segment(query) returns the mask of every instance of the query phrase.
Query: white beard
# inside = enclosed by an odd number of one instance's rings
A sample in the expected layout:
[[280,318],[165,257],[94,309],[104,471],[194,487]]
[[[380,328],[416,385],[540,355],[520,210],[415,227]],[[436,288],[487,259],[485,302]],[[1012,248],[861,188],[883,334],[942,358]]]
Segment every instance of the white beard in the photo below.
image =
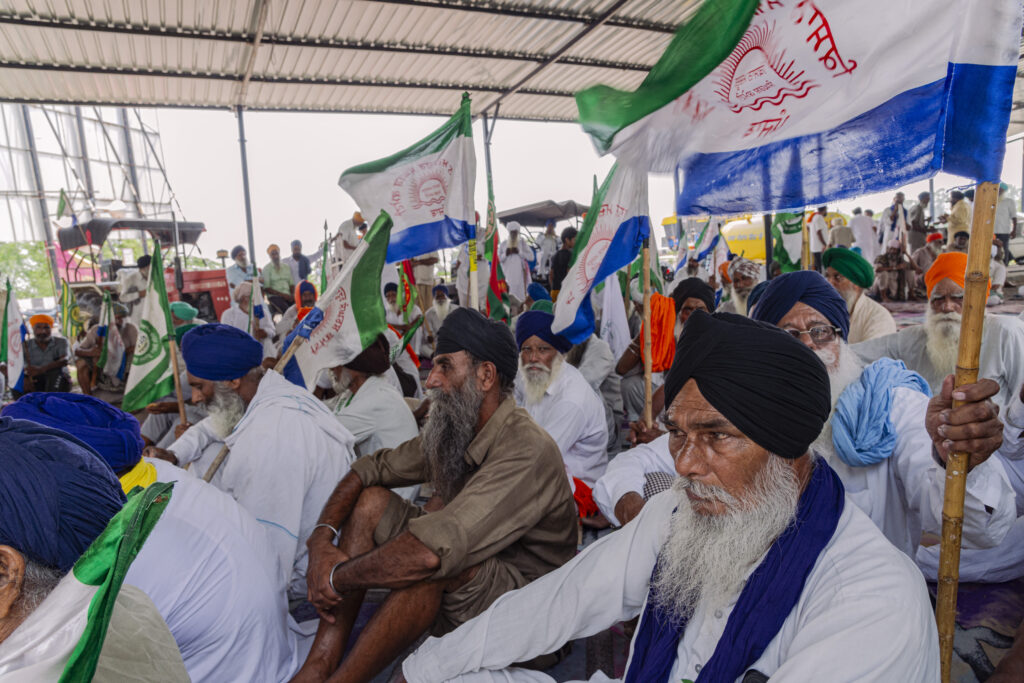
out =
[[929,305],[926,311],[925,323],[926,335],[926,352],[929,359],[942,375],[953,373],[957,364],[960,333],[961,314],[953,313],[935,313]]
[[523,387],[527,405],[532,405],[540,402],[548,389],[560,375],[564,361],[564,357],[557,353],[550,369],[540,363],[533,363],[526,365],[520,360],[519,371],[523,381]]
[[213,398],[207,406],[210,420],[210,425],[214,432],[222,439],[228,436],[242,418],[246,410],[245,403],[239,395],[229,388],[222,386],[218,383],[215,387],[215,393]]
[[397,315],[401,312],[398,306],[397,302],[395,303],[388,303],[389,310],[394,314]]
[[830,463],[834,462],[836,456],[833,443],[831,420],[840,397],[847,387],[859,379],[864,367],[859,358],[849,347],[845,342],[840,341],[837,353],[827,349],[814,351],[827,367],[829,375],[831,406],[830,416],[821,433],[812,445],[812,450],[821,455]]
[[[692,615],[700,604],[710,610],[726,606],[736,597],[752,568],[794,519],[800,494],[800,485],[794,470],[777,456],[771,454],[766,464],[758,474],[747,501],[739,501],[721,489],[680,477],[672,487],[679,504],[671,519],[669,535],[659,554],[659,571],[652,581],[652,587],[660,608],[677,624]],[[689,487],[702,498],[719,500],[727,505],[729,511],[722,515],[706,515],[695,512],[685,491]]]
[[446,299],[442,302],[435,302],[433,307],[437,313],[439,320],[443,321],[450,312],[451,305],[449,299]]
[[348,369],[343,367],[339,378],[332,370],[330,375],[332,388],[336,395],[340,397],[348,391],[352,377]]
[[748,311],[747,302],[752,288],[741,292],[733,288],[731,288],[732,296],[731,298],[734,304],[737,313],[746,316]]

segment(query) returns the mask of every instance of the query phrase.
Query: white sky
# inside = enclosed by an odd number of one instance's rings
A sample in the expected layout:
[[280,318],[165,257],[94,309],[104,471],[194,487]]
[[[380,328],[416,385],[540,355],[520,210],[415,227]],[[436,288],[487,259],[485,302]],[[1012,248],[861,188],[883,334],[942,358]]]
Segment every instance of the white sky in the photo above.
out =
[[[265,246],[274,241],[288,251],[287,242],[300,238],[308,255],[320,243],[325,218],[332,232],[357,208],[352,200],[336,183],[343,169],[394,153],[428,134],[444,120],[438,117],[335,114],[247,112],[245,118],[257,264],[266,262]],[[205,256],[213,258],[217,249],[247,244],[236,117],[229,111],[161,110],[158,116],[168,176],[188,220],[204,221],[209,233],[199,242]],[[494,188],[498,211],[547,199],[589,203],[595,173],[600,183],[613,161],[611,157],[599,158],[581,128],[577,124],[498,121],[492,141]],[[671,177],[651,176],[649,198],[652,221],[657,224],[674,210]],[[477,153],[477,208],[483,214],[486,207],[486,184],[481,124],[473,126]],[[1021,186],[1022,144],[1019,140],[1009,144],[1002,179],[1012,185]],[[835,203],[845,213],[858,205],[878,211],[889,204],[892,191]],[[936,188],[967,184],[965,180],[941,173],[935,180]],[[903,187],[909,200],[928,187],[927,180]]]

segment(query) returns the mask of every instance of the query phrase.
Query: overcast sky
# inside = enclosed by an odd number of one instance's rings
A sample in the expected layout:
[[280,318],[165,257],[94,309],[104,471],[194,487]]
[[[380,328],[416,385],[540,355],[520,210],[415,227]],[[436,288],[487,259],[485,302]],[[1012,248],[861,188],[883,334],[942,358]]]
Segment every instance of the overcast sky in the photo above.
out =
[[[250,112],[245,115],[257,264],[266,261],[265,246],[275,241],[287,250],[286,243],[295,238],[303,240],[306,253],[313,252],[320,241],[325,218],[332,231],[358,207],[337,184],[340,173],[349,167],[392,154],[430,133],[444,121],[440,117]],[[204,254],[212,258],[218,249],[246,243],[244,209],[236,116],[229,111],[161,110],[158,116],[168,176],[188,219],[206,222],[208,234],[199,242]],[[495,196],[499,211],[547,199],[589,202],[595,173],[601,181],[614,160],[610,157],[599,158],[578,124],[521,122],[498,120],[492,142]],[[649,196],[652,221],[656,224],[673,211],[672,183],[669,176],[651,176]],[[483,214],[487,202],[481,125],[473,126],[477,153],[477,208]],[[1021,141],[1009,144],[1002,178],[1011,185],[1021,185]],[[848,211],[857,204],[879,210],[888,204],[892,193],[888,192],[836,203],[840,210]],[[966,180],[941,174],[936,179],[936,187],[966,184]],[[927,180],[905,187],[909,199],[928,187]]]

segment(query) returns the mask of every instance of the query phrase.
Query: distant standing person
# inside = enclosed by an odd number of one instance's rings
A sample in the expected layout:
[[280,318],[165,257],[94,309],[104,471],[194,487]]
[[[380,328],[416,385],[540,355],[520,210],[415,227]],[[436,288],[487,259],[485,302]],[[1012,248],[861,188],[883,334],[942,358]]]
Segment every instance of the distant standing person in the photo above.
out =
[[237,306],[236,300],[233,295],[236,287],[241,283],[252,279],[252,272],[248,261],[246,249],[242,245],[237,245],[231,250],[230,254],[233,264],[225,269],[225,275],[229,286],[230,304],[233,308]]
[[843,219],[839,218],[833,218],[829,233],[829,248],[840,247],[848,249],[852,247],[855,239],[854,234],[851,228],[843,223]]
[[909,211],[908,222],[908,237],[909,251],[912,253],[924,246],[928,229],[928,220],[925,212],[930,202],[930,194],[927,192],[923,192],[918,195],[918,203]]
[[557,301],[557,297],[563,281],[568,272],[572,256],[572,252],[578,232],[575,228],[569,227],[562,231],[562,244],[560,249],[552,258],[549,279],[550,290],[553,300]]
[[863,212],[859,206],[853,209],[853,216],[848,225],[853,232],[855,245],[861,249],[861,254],[869,263],[873,263],[878,250],[876,229],[872,215]]
[[538,248],[540,252],[537,263],[536,271],[536,275],[543,280],[547,281],[550,270],[551,260],[557,252],[559,247],[559,242],[555,230],[556,223],[554,219],[550,219],[546,222],[545,231],[538,241]]
[[1010,240],[1016,235],[1017,227],[1017,220],[1016,203],[1011,197],[1007,196],[1008,185],[1000,182],[999,189],[999,198],[997,203],[994,230],[995,237],[1003,244],[1004,265],[1009,263]]
[[293,280],[297,282],[301,280],[306,280],[311,271],[311,260],[302,253],[302,243],[298,240],[292,240],[291,245],[292,255],[282,261],[290,267],[292,271]]
[[827,211],[827,206],[819,206],[811,219],[809,231],[813,267],[815,271],[821,271],[821,257],[828,241],[827,239],[828,227],[825,218]]
[[425,312],[431,305],[431,293],[434,282],[436,265],[440,260],[439,251],[432,251],[411,259],[417,290],[419,307]]

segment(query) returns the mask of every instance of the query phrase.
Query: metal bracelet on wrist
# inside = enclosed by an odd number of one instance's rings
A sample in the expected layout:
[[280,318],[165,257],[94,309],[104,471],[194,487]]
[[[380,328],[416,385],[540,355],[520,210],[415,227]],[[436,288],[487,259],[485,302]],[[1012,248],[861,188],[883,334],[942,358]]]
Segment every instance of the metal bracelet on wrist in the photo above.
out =
[[322,527],[327,528],[332,531],[333,537],[333,542],[336,543],[340,535],[340,531],[331,525],[326,523],[319,523],[314,526],[313,531],[317,529]]
[[336,570],[346,562],[338,562],[333,566],[329,575],[329,584],[332,590],[335,594],[340,596],[340,592],[335,588],[333,581],[333,577]]

